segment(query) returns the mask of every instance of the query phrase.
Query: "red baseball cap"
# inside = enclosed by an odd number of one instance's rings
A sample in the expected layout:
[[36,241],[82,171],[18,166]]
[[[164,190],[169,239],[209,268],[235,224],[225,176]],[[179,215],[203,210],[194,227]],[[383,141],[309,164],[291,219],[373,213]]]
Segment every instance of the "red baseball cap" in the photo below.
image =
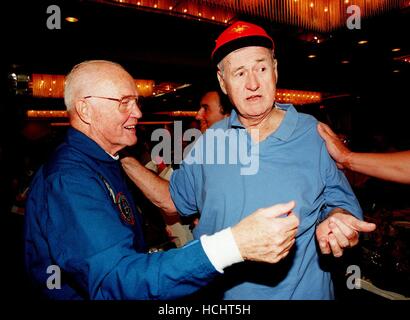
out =
[[263,28],[251,23],[242,21],[237,21],[222,32],[216,40],[216,44],[211,56],[214,63],[217,64],[227,55],[233,51],[243,47],[252,46],[262,46],[270,49],[274,49],[274,43],[272,39]]

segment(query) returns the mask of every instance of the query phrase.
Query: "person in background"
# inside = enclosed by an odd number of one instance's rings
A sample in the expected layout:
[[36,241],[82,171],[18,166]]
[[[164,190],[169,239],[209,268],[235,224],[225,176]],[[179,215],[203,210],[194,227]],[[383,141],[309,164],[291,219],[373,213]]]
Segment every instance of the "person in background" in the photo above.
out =
[[138,96],[133,78],[120,65],[107,61],[96,60],[80,63],[73,68],[66,78],[64,95],[70,123],[65,142],[60,145],[48,161],[35,174],[28,196],[25,217],[25,263],[28,274],[36,288],[50,299],[175,299],[192,293],[211,282],[229,266],[247,260],[276,263],[286,257],[295,241],[298,219],[292,212],[296,203],[290,202],[256,210],[240,222],[213,235],[204,236],[182,248],[147,254],[142,232],[140,215],[136,213],[135,206],[122,174],[118,152],[124,148],[136,144],[135,128],[142,114],[138,106]]
[[218,91],[214,90],[215,91],[209,91],[205,93],[202,97],[200,101],[200,108],[197,113],[196,118],[200,123],[200,129],[203,134],[207,128],[211,127],[215,123],[229,116],[230,114],[230,110],[226,103],[222,104],[221,101],[222,100]]
[[342,169],[346,169],[370,176],[394,182],[406,184],[410,184],[410,151],[405,151],[382,153],[366,153],[354,152],[349,149],[332,130],[329,126],[323,123],[318,123],[318,131],[320,135],[325,141],[329,153],[336,162],[338,167]]

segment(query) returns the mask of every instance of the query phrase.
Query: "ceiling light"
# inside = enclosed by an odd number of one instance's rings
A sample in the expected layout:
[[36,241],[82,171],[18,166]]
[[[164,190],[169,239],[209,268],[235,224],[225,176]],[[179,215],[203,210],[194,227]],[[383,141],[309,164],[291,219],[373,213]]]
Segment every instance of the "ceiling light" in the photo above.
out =
[[74,23],[79,21],[79,19],[75,17],[66,17],[65,19],[67,22]]
[[366,40],[362,40],[358,42],[359,45],[363,45],[368,43],[368,41]]

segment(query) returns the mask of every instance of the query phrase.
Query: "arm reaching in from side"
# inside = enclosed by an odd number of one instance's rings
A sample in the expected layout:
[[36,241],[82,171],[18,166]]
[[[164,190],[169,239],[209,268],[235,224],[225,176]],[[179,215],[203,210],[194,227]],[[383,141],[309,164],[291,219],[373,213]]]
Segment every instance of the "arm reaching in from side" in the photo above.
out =
[[345,168],[357,172],[378,178],[400,183],[410,184],[410,151],[406,151],[387,153],[363,153],[353,152],[346,147],[340,140],[336,134],[332,131],[330,127],[323,123],[318,123],[318,132],[325,141],[329,153],[336,162],[337,166],[341,169]]
[[171,197],[169,190],[169,182],[166,180],[158,176],[138,162],[139,161],[132,157],[126,157],[121,159],[121,163],[127,175],[152,203],[164,211],[165,214],[170,215],[175,215],[177,211]]

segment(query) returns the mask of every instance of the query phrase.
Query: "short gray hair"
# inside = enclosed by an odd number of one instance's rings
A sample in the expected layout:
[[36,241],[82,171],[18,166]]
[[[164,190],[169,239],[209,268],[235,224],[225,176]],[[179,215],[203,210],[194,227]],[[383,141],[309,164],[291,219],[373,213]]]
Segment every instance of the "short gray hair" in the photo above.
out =
[[66,107],[68,111],[74,106],[79,90],[89,82],[88,76],[82,71],[91,65],[102,64],[106,64],[118,67],[124,70],[122,66],[117,63],[111,61],[105,60],[88,60],[78,64],[74,66],[66,77],[64,87],[64,100]]

